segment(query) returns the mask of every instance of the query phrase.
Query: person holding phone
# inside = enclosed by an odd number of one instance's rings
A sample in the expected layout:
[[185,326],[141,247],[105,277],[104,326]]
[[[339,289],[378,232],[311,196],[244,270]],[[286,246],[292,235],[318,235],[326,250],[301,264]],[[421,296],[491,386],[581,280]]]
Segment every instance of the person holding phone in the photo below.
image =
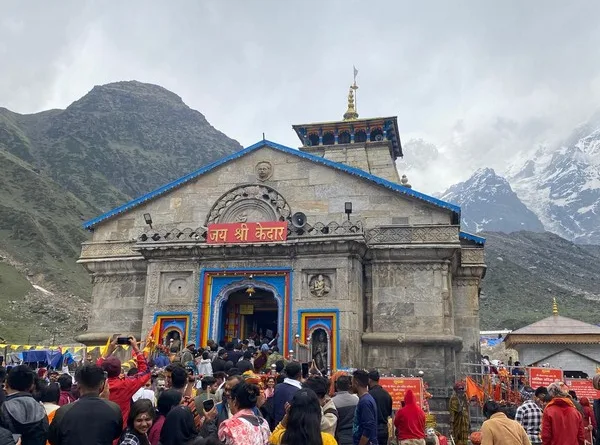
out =
[[[151,374],[146,359],[138,347],[136,339],[132,336],[126,338],[115,334],[108,347],[105,355],[98,360],[97,364],[107,373],[109,390],[110,391],[109,400],[114,402],[120,407],[123,418],[123,423],[126,424],[131,406],[131,401],[134,394],[150,380]],[[121,378],[121,361],[116,357],[112,355],[116,349],[118,344],[122,344],[128,342],[136,359],[138,372],[134,375]]]

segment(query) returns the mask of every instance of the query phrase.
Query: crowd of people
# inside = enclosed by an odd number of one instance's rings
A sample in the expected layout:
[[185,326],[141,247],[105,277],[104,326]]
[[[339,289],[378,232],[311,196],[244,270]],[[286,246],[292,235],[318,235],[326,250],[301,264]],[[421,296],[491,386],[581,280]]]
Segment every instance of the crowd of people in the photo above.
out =
[[5,387],[0,393],[0,445],[65,445],[94,444],[117,445],[386,445],[393,443],[400,445],[464,445],[468,443],[488,445],[583,445],[592,443],[597,424],[589,401],[584,398],[580,400],[561,383],[534,390],[526,385],[520,389],[524,403],[512,411],[491,400],[484,404],[485,421],[479,433],[470,434],[469,404],[463,382],[457,384],[449,406],[452,435],[448,439],[434,430],[426,428],[426,415],[412,391],[405,392],[402,408],[393,413],[393,397],[379,384],[380,376],[377,370],[356,370],[351,373],[339,371],[329,376],[313,365],[307,369],[296,361],[286,361],[272,344],[223,344],[197,350],[192,342],[177,353],[169,355],[162,352],[147,357],[132,337],[128,340],[133,360],[123,362],[114,354],[118,344],[116,337],[96,363],[89,360],[70,371],[63,369],[62,373],[20,365],[8,369],[0,368],[0,379]]
[[425,414],[410,391],[406,395],[403,408],[392,416],[392,397],[379,384],[379,373],[375,370],[357,370],[352,373],[338,371],[332,376],[325,375],[314,365],[305,376],[301,362],[284,360],[272,344],[251,345],[246,344],[224,345],[198,350],[191,343],[172,357],[159,353],[149,359],[139,348],[135,339],[129,338],[132,360],[123,362],[114,354],[117,345],[116,337],[96,363],[88,360],[71,371],[59,373],[42,368],[34,370],[23,364],[8,369],[0,368],[4,389],[0,397],[0,445],[70,445],[93,444],[116,445],[336,445],[368,445],[389,444],[392,432],[400,445],[440,444],[440,439],[427,436],[425,428]]
[[452,438],[456,445],[467,445],[470,439],[472,444],[493,445],[592,445],[597,435],[597,420],[589,400],[584,397],[578,399],[577,394],[571,390],[562,382],[556,382],[546,387],[533,388],[529,386],[523,386],[520,391],[522,403],[516,407],[510,404],[503,404],[493,400],[486,401],[483,405],[483,412],[487,420],[483,423],[481,431],[470,434],[469,404],[465,391],[465,384],[459,381],[455,386],[449,409],[451,417]]

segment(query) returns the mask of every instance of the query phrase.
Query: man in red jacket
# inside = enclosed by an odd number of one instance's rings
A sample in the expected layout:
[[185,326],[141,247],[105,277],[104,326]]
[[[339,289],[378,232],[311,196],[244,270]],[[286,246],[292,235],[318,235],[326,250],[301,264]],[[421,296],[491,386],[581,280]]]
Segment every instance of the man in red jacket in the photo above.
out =
[[150,380],[151,374],[146,359],[139,349],[135,338],[130,337],[129,342],[134,356],[137,362],[138,373],[132,376],[121,376],[121,362],[117,357],[111,356],[117,346],[117,337],[115,336],[107,349],[105,356],[98,359],[97,364],[107,373],[109,390],[110,392],[109,400],[119,405],[123,416],[123,425],[127,426],[127,419],[130,411],[131,401],[134,394]]
[[567,389],[562,382],[551,384],[548,388],[548,395],[553,398],[546,406],[543,413],[542,424],[541,437],[543,445],[584,445],[585,440],[582,416],[576,408],[567,391]]
[[401,445],[408,441],[412,444],[420,444],[425,445],[425,437],[426,439],[425,426],[426,416],[423,410],[417,404],[416,399],[412,390],[408,390],[405,395],[404,400],[404,407],[397,411],[394,421],[396,431],[396,435]]

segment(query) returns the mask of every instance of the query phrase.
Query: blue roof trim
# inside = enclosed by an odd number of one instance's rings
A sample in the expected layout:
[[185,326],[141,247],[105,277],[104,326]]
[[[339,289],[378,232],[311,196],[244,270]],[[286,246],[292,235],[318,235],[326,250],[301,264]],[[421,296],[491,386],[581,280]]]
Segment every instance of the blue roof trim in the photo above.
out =
[[459,234],[459,238],[462,239],[472,241],[476,243],[476,244],[485,245],[486,239],[466,232],[461,231]]
[[[370,181],[405,195],[410,196],[456,213],[457,219],[460,215],[460,207],[416,191],[363,171],[363,170],[325,159],[321,157],[266,140],[262,140],[257,143],[205,166],[157,189],[120,206],[102,215],[83,223],[83,228],[90,230],[98,224],[117,215],[125,212],[144,203],[168,192],[218,167],[258,149],[265,146],[342,171]],[[474,238],[483,239],[478,237]]]

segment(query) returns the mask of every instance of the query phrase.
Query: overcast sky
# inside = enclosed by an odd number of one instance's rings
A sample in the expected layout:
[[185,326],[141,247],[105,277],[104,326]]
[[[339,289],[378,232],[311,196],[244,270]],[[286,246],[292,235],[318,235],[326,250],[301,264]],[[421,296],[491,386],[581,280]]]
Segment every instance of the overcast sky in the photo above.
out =
[[[268,139],[293,146],[299,145],[290,125],[342,118],[354,64],[359,70],[358,110],[362,118],[397,114],[403,142],[418,137],[436,145],[442,154],[421,170],[410,172],[414,188],[432,193],[468,176],[476,167],[490,166],[502,171],[515,154],[542,144],[555,144],[600,106],[600,2],[588,1],[385,1],[283,1],[279,0],[201,1],[75,1],[30,2],[3,0],[0,16],[0,105],[21,113],[64,107],[90,90],[94,85],[132,79],[159,84],[180,95],[189,106],[202,112],[214,126],[247,146],[258,141],[264,131]],[[419,153],[411,152],[409,161],[418,161]]]

